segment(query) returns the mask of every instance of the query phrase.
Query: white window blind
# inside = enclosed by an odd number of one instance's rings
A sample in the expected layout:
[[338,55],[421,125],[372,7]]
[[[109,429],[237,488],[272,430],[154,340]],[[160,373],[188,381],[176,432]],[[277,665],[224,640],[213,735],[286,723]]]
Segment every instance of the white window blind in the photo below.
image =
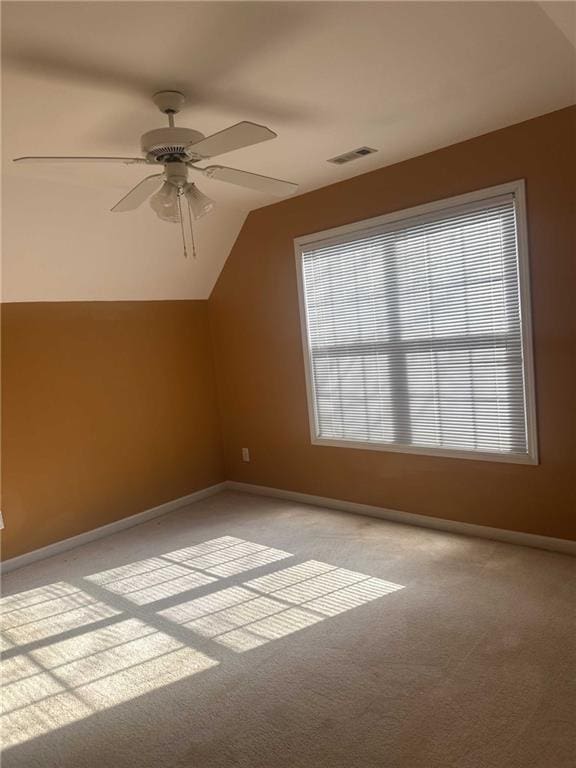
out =
[[528,378],[527,343],[523,329],[521,298],[517,195],[511,192],[458,204],[458,200],[422,213],[381,223],[365,222],[324,238],[320,235],[297,241],[314,441],[430,453],[447,453],[522,461],[535,459],[532,431],[532,401],[527,395]]

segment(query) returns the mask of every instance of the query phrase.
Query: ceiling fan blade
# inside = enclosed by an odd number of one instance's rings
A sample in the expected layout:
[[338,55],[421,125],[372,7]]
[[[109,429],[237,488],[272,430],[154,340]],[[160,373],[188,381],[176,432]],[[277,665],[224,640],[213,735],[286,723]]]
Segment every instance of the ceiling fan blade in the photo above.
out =
[[108,162],[128,164],[146,164],[147,160],[143,158],[109,157],[65,157],[31,156],[27,156],[13,159],[13,162],[36,163],[43,163],[98,162]]
[[280,196],[284,196],[292,194],[296,192],[298,188],[298,184],[236,169],[215,165],[200,169],[205,176],[252,189],[264,193]]
[[244,121],[205,138],[187,147],[186,151],[192,160],[199,160],[208,158],[275,138],[277,134],[265,127],[248,121]]
[[114,212],[123,212],[133,210],[140,206],[144,202],[158,189],[161,187],[164,181],[164,174],[155,174],[144,179],[134,187],[110,210]]

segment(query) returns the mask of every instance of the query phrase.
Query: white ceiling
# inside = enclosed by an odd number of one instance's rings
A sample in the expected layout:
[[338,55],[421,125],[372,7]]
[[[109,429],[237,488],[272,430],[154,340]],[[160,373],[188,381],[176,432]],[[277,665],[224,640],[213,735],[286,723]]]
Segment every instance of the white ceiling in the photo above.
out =
[[[139,135],[166,122],[149,99],[157,89],[182,89],[190,98],[177,122],[208,134],[245,119],[270,126],[280,138],[223,156],[224,164],[299,182],[303,192],[575,103],[574,3],[492,2],[314,2],[172,2],[3,2],[2,6],[3,156],[3,297],[9,301],[132,300],[208,297],[248,211],[270,203],[274,199],[215,181],[201,181],[200,188],[218,202],[217,210],[198,223],[198,260],[183,259],[178,228],[157,219],[147,204],[134,213],[110,214],[107,210],[150,169],[136,166],[14,166],[9,158],[32,154],[139,155]],[[377,147],[379,152],[340,168],[326,163],[326,159],[362,145]]]

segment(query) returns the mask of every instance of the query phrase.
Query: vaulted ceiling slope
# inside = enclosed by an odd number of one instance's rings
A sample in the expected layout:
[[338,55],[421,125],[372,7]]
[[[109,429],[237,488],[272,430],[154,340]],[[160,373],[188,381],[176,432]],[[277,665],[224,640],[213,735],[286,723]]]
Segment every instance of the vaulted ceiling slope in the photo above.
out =
[[[3,2],[2,9],[3,161],[3,297],[8,301],[130,300],[207,298],[249,210],[273,203],[273,198],[211,180],[201,181],[200,188],[219,203],[216,210],[197,224],[198,259],[183,259],[178,228],[157,218],[146,204],[133,213],[109,214],[109,208],[150,170],[144,166],[17,166],[9,159],[24,155],[138,155],[140,134],[166,123],[149,98],[157,90],[176,87],[189,98],[176,123],[209,134],[244,119],[270,126],[280,138],[227,154],[224,164],[299,182],[304,192],[575,103],[575,51],[570,42],[573,3],[303,2],[93,2]],[[342,167],[326,163],[327,159],[365,144],[379,151]]]

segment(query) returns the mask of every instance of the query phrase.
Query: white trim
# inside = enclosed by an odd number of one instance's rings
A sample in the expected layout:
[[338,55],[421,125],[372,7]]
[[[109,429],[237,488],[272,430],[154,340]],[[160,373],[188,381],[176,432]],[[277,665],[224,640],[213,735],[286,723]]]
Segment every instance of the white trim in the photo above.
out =
[[520,300],[520,314],[522,342],[525,406],[527,437],[527,442],[530,456],[535,464],[539,464],[535,375],[533,345],[532,312],[530,281],[530,269],[525,180],[519,180],[514,195],[517,230],[518,268],[518,276]]
[[311,443],[314,445],[330,447],[342,447],[352,449],[392,452],[405,454],[426,455],[449,459],[453,458],[477,461],[484,461],[533,465],[538,464],[538,459],[528,454],[496,453],[484,451],[462,450],[390,443],[391,444],[349,440],[341,440],[311,436]]
[[576,541],[502,529],[440,518],[336,499],[287,490],[233,481],[227,481],[225,485],[227,489],[240,492],[288,500],[321,507],[374,517],[393,522],[438,530],[451,533],[495,540],[517,545],[533,547],[572,555],[576,555]]
[[[527,228],[525,180],[521,179],[499,185],[431,202],[323,231],[301,236],[294,239],[301,335],[311,445],[423,455],[472,460],[535,465],[539,463],[538,450],[531,300],[530,293],[530,271]],[[505,197],[512,198],[515,206],[518,257],[518,280],[519,286],[527,444],[528,452],[524,454],[504,453],[376,442],[332,439],[319,437],[304,290],[302,259],[306,245],[338,243],[354,239],[359,233],[363,235],[376,234],[395,228],[402,221],[453,208],[475,207],[478,203],[492,200],[494,204]]]
[[287,490],[233,481],[225,481],[128,517],[7,560],[1,563],[1,571],[5,573],[24,567],[38,561],[54,556],[128,528],[136,526],[184,507],[225,490],[229,490],[287,500],[374,517],[388,521],[464,535],[496,540],[518,545],[533,547],[567,554],[576,555],[576,541],[489,527],[406,512]]
[[324,243],[336,237],[339,243],[342,236],[350,234],[354,236],[357,231],[365,232],[369,231],[377,233],[384,227],[398,221],[409,219],[441,210],[469,205],[481,201],[508,195],[515,195],[520,187],[524,185],[524,180],[520,179],[491,187],[437,200],[384,214],[379,216],[357,221],[344,225],[319,232],[312,233],[294,238],[295,245],[300,247],[320,242]]
[[114,534],[122,530],[139,525],[216,494],[226,488],[226,482],[221,482],[141,512],[60,541],[7,560],[1,563],[1,571],[4,573],[18,569],[40,560],[56,555],[98,539]]

